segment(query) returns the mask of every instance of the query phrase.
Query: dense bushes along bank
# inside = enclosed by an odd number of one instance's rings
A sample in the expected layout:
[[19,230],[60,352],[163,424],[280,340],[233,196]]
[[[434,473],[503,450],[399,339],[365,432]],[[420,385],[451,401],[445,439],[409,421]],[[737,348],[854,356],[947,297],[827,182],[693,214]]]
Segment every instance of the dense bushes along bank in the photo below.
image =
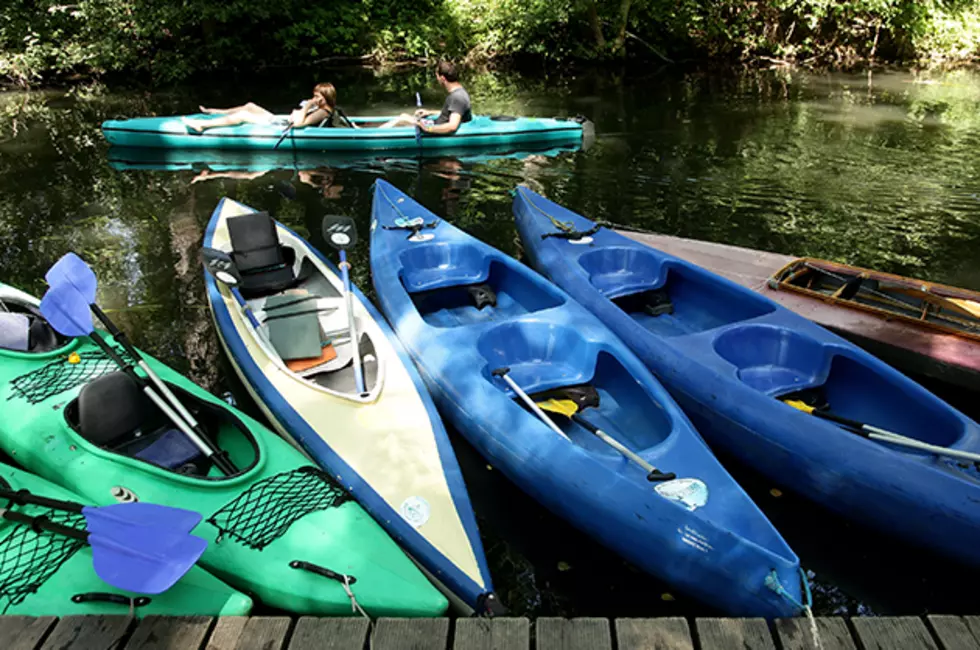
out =
[[484,62],[530,54],[552,61],[634,58],[658,60],[708,59],[781,61],[847,67],[872,61],[914,63],[972,60],[980,55],[980,3],[972,0],[333,0],[324,3],[293,0],[8,0],[0,11],[0,77],[18,84],[37,83],[68,75],[122,72],[160,81],[180,79],[200,70],[295,64],[338,57],[358,58],[379,62],[441,55]]

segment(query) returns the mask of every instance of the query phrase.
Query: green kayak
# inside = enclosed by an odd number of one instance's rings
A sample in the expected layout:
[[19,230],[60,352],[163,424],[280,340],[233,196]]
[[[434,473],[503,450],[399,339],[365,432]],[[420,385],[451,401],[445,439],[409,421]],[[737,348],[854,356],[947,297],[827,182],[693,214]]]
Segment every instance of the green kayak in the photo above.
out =
[[[66,537],[35,531],[30,527],[0,519],[0,615],[56,616],[110,614],[126,614],[131,610],[138,617],[149,615],[202,615],[209,616],[248,615],[252,606],[252,600],[196,566],[192,568],[178,583],[162,594],[148,596],[121,591],[106,584],[94,573],[91,547]],[[26,490],[34,495],[67,501],[84,502],[82,498],[54,484],[11,466],[0,464],[0,488],[17,491]],[[38,506],[8,506],[12,509],[32,516],[44,515],[54,522],[84,529],[83,515],[57,511]]]
[[255,420],[227,405],[157,360],[142,356],[201,423],[211,440],[228,455],[239,472],[226,477],[202,455],[89,339],[63,339],[45,323],[31,297],[0,283],[0,297],[7,310],[26,313],[31,327],[27,351],[0,350],[0,402],[5,416],[0,421],[0,446],[20,464],[100,505],[135,499],[199,511],[204,519],[193,532],[209,544],[199,563],[219,578],[273,607],[310,615],[350,615],[358,606],[372,616],[433,616],[442,614],[449,604],[372,518],[329,476],[306,461],[300,453]]

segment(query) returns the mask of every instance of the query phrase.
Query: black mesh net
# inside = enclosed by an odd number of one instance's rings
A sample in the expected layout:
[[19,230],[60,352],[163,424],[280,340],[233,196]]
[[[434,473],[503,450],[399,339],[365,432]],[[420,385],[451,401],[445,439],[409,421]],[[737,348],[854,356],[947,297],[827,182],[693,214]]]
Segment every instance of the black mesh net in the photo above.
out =
[[350,496],[325,473],[311,466],[306,466],[288,472],[284,472],[260,481],[214,513],[207,521],[219,530],[221,536],[227,535],[256,550],[260,550],[284,534],[293,523],[311,512],[337,507],[350,500]]
[[[100,350],[88,350],[76,355],[63,356],[37,369],[15,378],[9,383],[11,391],[7,399],[21,398],[32,404],[37,404],[51,397],[73,389],[118,368],[114,362]],[[123,350],[116,349],[122,355]]]
[[[84,542],[48,532],[36,532],[31,526],[5,521],[6,533],[0,541],[0,613],[5,614],[10,607],[18,605],[35,592],[75,553],[84,546]],[[83,514],[57,511],[31,506],[20,511],[33,515],[46,515],[50,521],[81,530],[86,528]]]

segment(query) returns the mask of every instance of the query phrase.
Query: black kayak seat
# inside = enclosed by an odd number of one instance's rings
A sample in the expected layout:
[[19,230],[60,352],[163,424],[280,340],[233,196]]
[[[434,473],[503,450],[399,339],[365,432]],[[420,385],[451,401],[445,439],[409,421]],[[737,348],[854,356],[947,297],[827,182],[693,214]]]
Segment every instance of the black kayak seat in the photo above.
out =
[[100,447],[138,458],[162,467],[174,470],[196,459],[202,454],[193,443],[167,419],[142,391],[135,381],[123,372],[112,372],[90,382],[80,391],[78,399],[78,413],[79,431],[86,440]]
[[293,250],[282,247],[277,235],[275,222],[267,212],[254,212],[249,214],[228,218],[227,223],[232,246],[232,257],[242,277],[240,289],[244,297],[253,298],[278,293],[291,287],[297,282],[292,266],[296,254],[286,255]]

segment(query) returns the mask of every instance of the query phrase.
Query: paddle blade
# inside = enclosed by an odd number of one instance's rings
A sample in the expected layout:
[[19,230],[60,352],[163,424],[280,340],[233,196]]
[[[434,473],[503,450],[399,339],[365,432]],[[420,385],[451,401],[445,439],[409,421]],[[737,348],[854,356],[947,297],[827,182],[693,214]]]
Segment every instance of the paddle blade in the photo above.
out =
[[188,533],[201,521],[203,515],[194,511],[141,502],[131,502],[98,507],[90,506],[83,508],[82,512],[86,520],[86,528],[90,533],[110,535],[115,528],[128,526],[147,526],[166,530],[171,532]]
[[541,409],[545,411],[560,414],[570,418],[579,410],[577,405],[574,401],[568,400],[561,400],[552,398],[536,402]]
[[97,575],[108,584],[123,590],[144,594],[156,594],[164,592],[172,586],[196,563],[207,547],[205,539],[183,533],[173,533],[159,528],[139,526],[117,527],[110,535],[90,534],[88,541],[92,548],[94,569]]
[[336,215],[326,215],[323,220],[322,225],[322,233],[325,240],[336,250],[347,250],[356,245],[357,239],[357,233],[355,221],[351,217]]
[[545,400],[570,401],[576,405],[578,411],[583,411],[587,408],[598,408],[600,403],[599,395],[596,389],[592,386],[587,384],[563,387],[536,394],[535,401]]
[[52,285],[42,298],[40,305],[40,312],[50,325],[59,333],[68,337],[76,337],[87,336],[94,331],[89,305],[84,294],[76,290],[74,286],[62,283]]
[[69,284],[82,294],[87,305],[95,302],[97,285],[97,279],[95,274],[89,266],[75,253],[69,252],[56,262],[45,275],[45,279],[52,288],[63,284]]
[[237,286],[241,281],[241,276],[231,256],[224,252],[213,248],[202,247],[202,259],[206,270],[219,281],[229,286]]

